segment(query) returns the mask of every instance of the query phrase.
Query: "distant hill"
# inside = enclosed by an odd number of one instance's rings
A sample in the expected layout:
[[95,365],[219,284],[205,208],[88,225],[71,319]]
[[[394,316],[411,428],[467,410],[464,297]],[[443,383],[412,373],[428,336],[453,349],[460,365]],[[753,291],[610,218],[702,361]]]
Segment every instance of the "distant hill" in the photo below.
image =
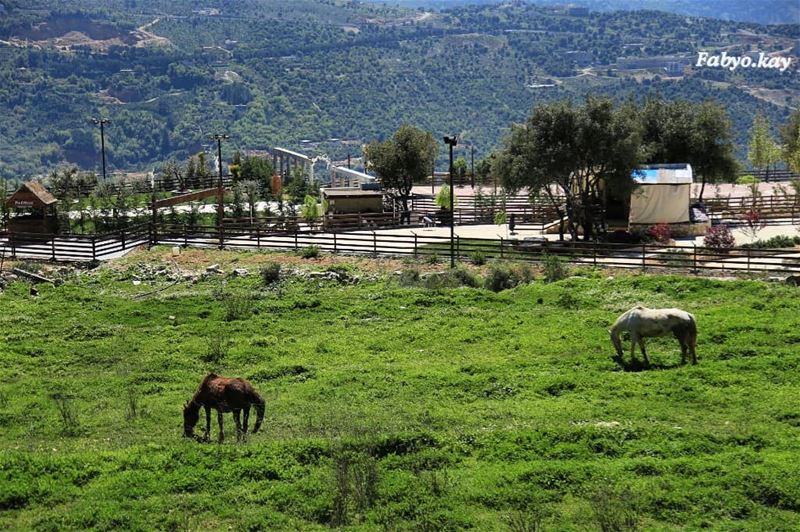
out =
[[223,146],[227,158],[233,150],[262,150],[277,145],[338,158],[360,154],[362,144],[391,134],[403,122],[413,123],[437,133],[459,131],[465,143],[474,145],[478,159],[500,143],[512,122],[522,121],[537,103],[598,93],[622,99],[659,95],[666,98],[715,99],[730,112],[742,151],[753,116],[761,111],[777,126],[800,104],[800,80],[795,72],[736,71],[691,68],[699,50],[741,53],[752,48],[786,54],[800,35],[800,26],[765,26],[652,12],[606,12],[576,17],[557,9],[523,5],[457,7],[444,13],[352,2],[337,3],[313,0],[220,0],[200,9],[193,0],[72,0],[68,6],[55,0],[0,0],[7,13],[0,22],[0,175],[14,177],[47,172],[63,162],[98,168],[99,132],[89,121],[90,116],[110,116],[106,139],[109,167],[130,170],[150,170],[169,158],[183,159],[209,146],[208,134],[223,131],[232,136]]
[[[624,0],[536,0],[528,3],[540,5],[555,5],[572,4],[586,7],[595,11],[632,10],[658,10],[685,15],[710,17],[728,20],[766,24],[800,24],[800,3],[796,0]],[[490,5],[504,3],[499,0],[395,0],[389,3],[414,8],[422,7],[427,8],[446,9],[469,5]]]

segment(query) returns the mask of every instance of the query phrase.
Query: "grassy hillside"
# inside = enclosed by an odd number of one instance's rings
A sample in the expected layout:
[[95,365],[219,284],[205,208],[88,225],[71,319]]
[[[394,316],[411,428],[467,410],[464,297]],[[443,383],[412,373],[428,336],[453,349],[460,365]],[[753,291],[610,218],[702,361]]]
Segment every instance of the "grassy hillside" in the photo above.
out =
[[[340,260],[192,251],[172,261],[158,250],[70,279],[61,287],[41,287],[39,297],[31,297],[26,283],[13,283],[0,297],[0,527],[16,529],[309,529],[348,524],[354,529],[454,530],[463,528],[528,530],[535,522],[559,530],[598,530],[602,524],[665,530],[690,528],[796,530],[800,524],[800,470],[797,462],[800,419],[796,317],[800,306],[796,289],[773,283],[586,272],[550,285],[541,281],[498,293],[472,288],[433,289],[401,286],[389,272],[405,267],[396,261]],[[226,418],[228,441],[205,445],[181,438],[181,409],[207,370],[249,378],[267,399],[265,430],[236,445],[230,415]],[[651,370],[615,363],[605,329],[618,314],[635,304],[679,306],[698,315],[700,365],[680,367],[678,347],[673,341],[650,341]],[[267,286],[255,277],[222,281],[218,277],[172,285],[166,276],[217,262],[227,271],[244,265],[253,271],[270,259],[285,261],[286,268],[319,269],[332,266],[362,279],[357,285],[293,278]]]

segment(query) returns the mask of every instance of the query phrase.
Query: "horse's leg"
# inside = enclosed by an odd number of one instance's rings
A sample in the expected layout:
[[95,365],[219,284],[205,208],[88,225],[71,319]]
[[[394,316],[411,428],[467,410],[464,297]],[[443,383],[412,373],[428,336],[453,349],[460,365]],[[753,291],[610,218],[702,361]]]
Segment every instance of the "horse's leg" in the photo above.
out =
[[219,434],[219,438],[218,440],[220,444],[223,443],[224,439],[223,420],[223,412],[220,410],[218,410],[218,416]]
[[650,364],[646,351],[645,346],[644,338],[642,337],[638,337],[638,343],[644,359],[646,365],[649,366]]
[[631,344],[631,357],[632,361],[635,360],[635,348],[638,341],[638,335],[635,333],[631,332],[630,336]]
[[246,439],[247,434],[248,430],[248,425],[250,410],[250,406],[248,403],[248,405],[244,407],[243,424],[243,439],[247,440]]
[[236,434],[237,442],[240,442],[242,438],[242,431],[240,414],[242,410],[238,409],[233,410],[233,415],[236,427]]
[[210,438],[210,434],[211,412],[211,408],[208,406],[204,406],[206,415],[206,426],[204,434],[204,440],[209,442]]
[[696,333],[691,331],[687,336],[688,349],[691,355],[692,359],[692,364],[695,365],[697,364],[696,349]]

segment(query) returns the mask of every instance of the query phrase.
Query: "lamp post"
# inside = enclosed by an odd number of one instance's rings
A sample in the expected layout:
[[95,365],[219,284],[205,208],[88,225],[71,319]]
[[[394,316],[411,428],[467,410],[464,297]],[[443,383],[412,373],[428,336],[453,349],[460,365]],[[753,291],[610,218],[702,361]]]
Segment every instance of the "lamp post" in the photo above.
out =
[[106,179],[106,159],[105,154],[104,131],[104,125],[110,122],[110,119],[101,118],[99,119],[94,117],[90,120],[96,125],[100,124],[101,138],[102,169],[103,181],[107,180]]
[[214,134],[209,136],[210,139],[217,141],[218,153],[218,187],[217,196],[218,202],[217,211],[218,219],[217,224],[219,229],[220,241],[220,248],[222,248],[224,244],[224,239],[222,229],[221,231],[224,215],[224,194],[222,169],[221,148],[221,141],[231,138],[226,134]]
[[453,164],[453,150],[457,143],[457,135],[445,136],[443,140],[449,147],[449,167],[450,189],[450,211],[451,215],[450,234],[450,248],[451,268],[455,268],[454,229],[454,224],[455,220],[454,211],[454,199]]

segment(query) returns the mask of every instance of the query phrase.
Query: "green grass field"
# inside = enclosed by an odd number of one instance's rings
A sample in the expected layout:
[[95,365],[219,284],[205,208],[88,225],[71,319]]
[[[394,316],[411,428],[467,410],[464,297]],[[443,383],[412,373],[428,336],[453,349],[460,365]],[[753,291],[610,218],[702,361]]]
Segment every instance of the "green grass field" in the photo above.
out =
[[[687,530],[797,530],[800,526],[800,362],[797,289],[774,283],[581,271],[550,285],[540,281],[498,293],[474,288],[433,289],[401,286],[388,271],[403,265],[356,259],[303,260],[297,257],[193,251],[176,258],[183,268],[221,262],[225,270],[281,259],[305,269],[320,269],[335,261],[363,278],[356,286],[294,278],[266,286],[257,276],[172,285],[163,278],[134,287],[131,278],[143,262],[168,263],[164,250],[154,250],[70,279],[61,287],[40,286],[40,296],[31,297],[27,283],[15,282],[0,296],[0,529],[79,529],[262,530],[349,527],[355,530]],[[249,378],[268,402],[264,430],[237,445],[231,415],[226,416],[227,442],[204,444],[182,438],[181,409],[207,371]],[[679,346],[671,339],[649,341],[652,369],[616,363],[606,330],[619,314],[636,304],[682,307],[698,316],[698,366],[679,366]]]

